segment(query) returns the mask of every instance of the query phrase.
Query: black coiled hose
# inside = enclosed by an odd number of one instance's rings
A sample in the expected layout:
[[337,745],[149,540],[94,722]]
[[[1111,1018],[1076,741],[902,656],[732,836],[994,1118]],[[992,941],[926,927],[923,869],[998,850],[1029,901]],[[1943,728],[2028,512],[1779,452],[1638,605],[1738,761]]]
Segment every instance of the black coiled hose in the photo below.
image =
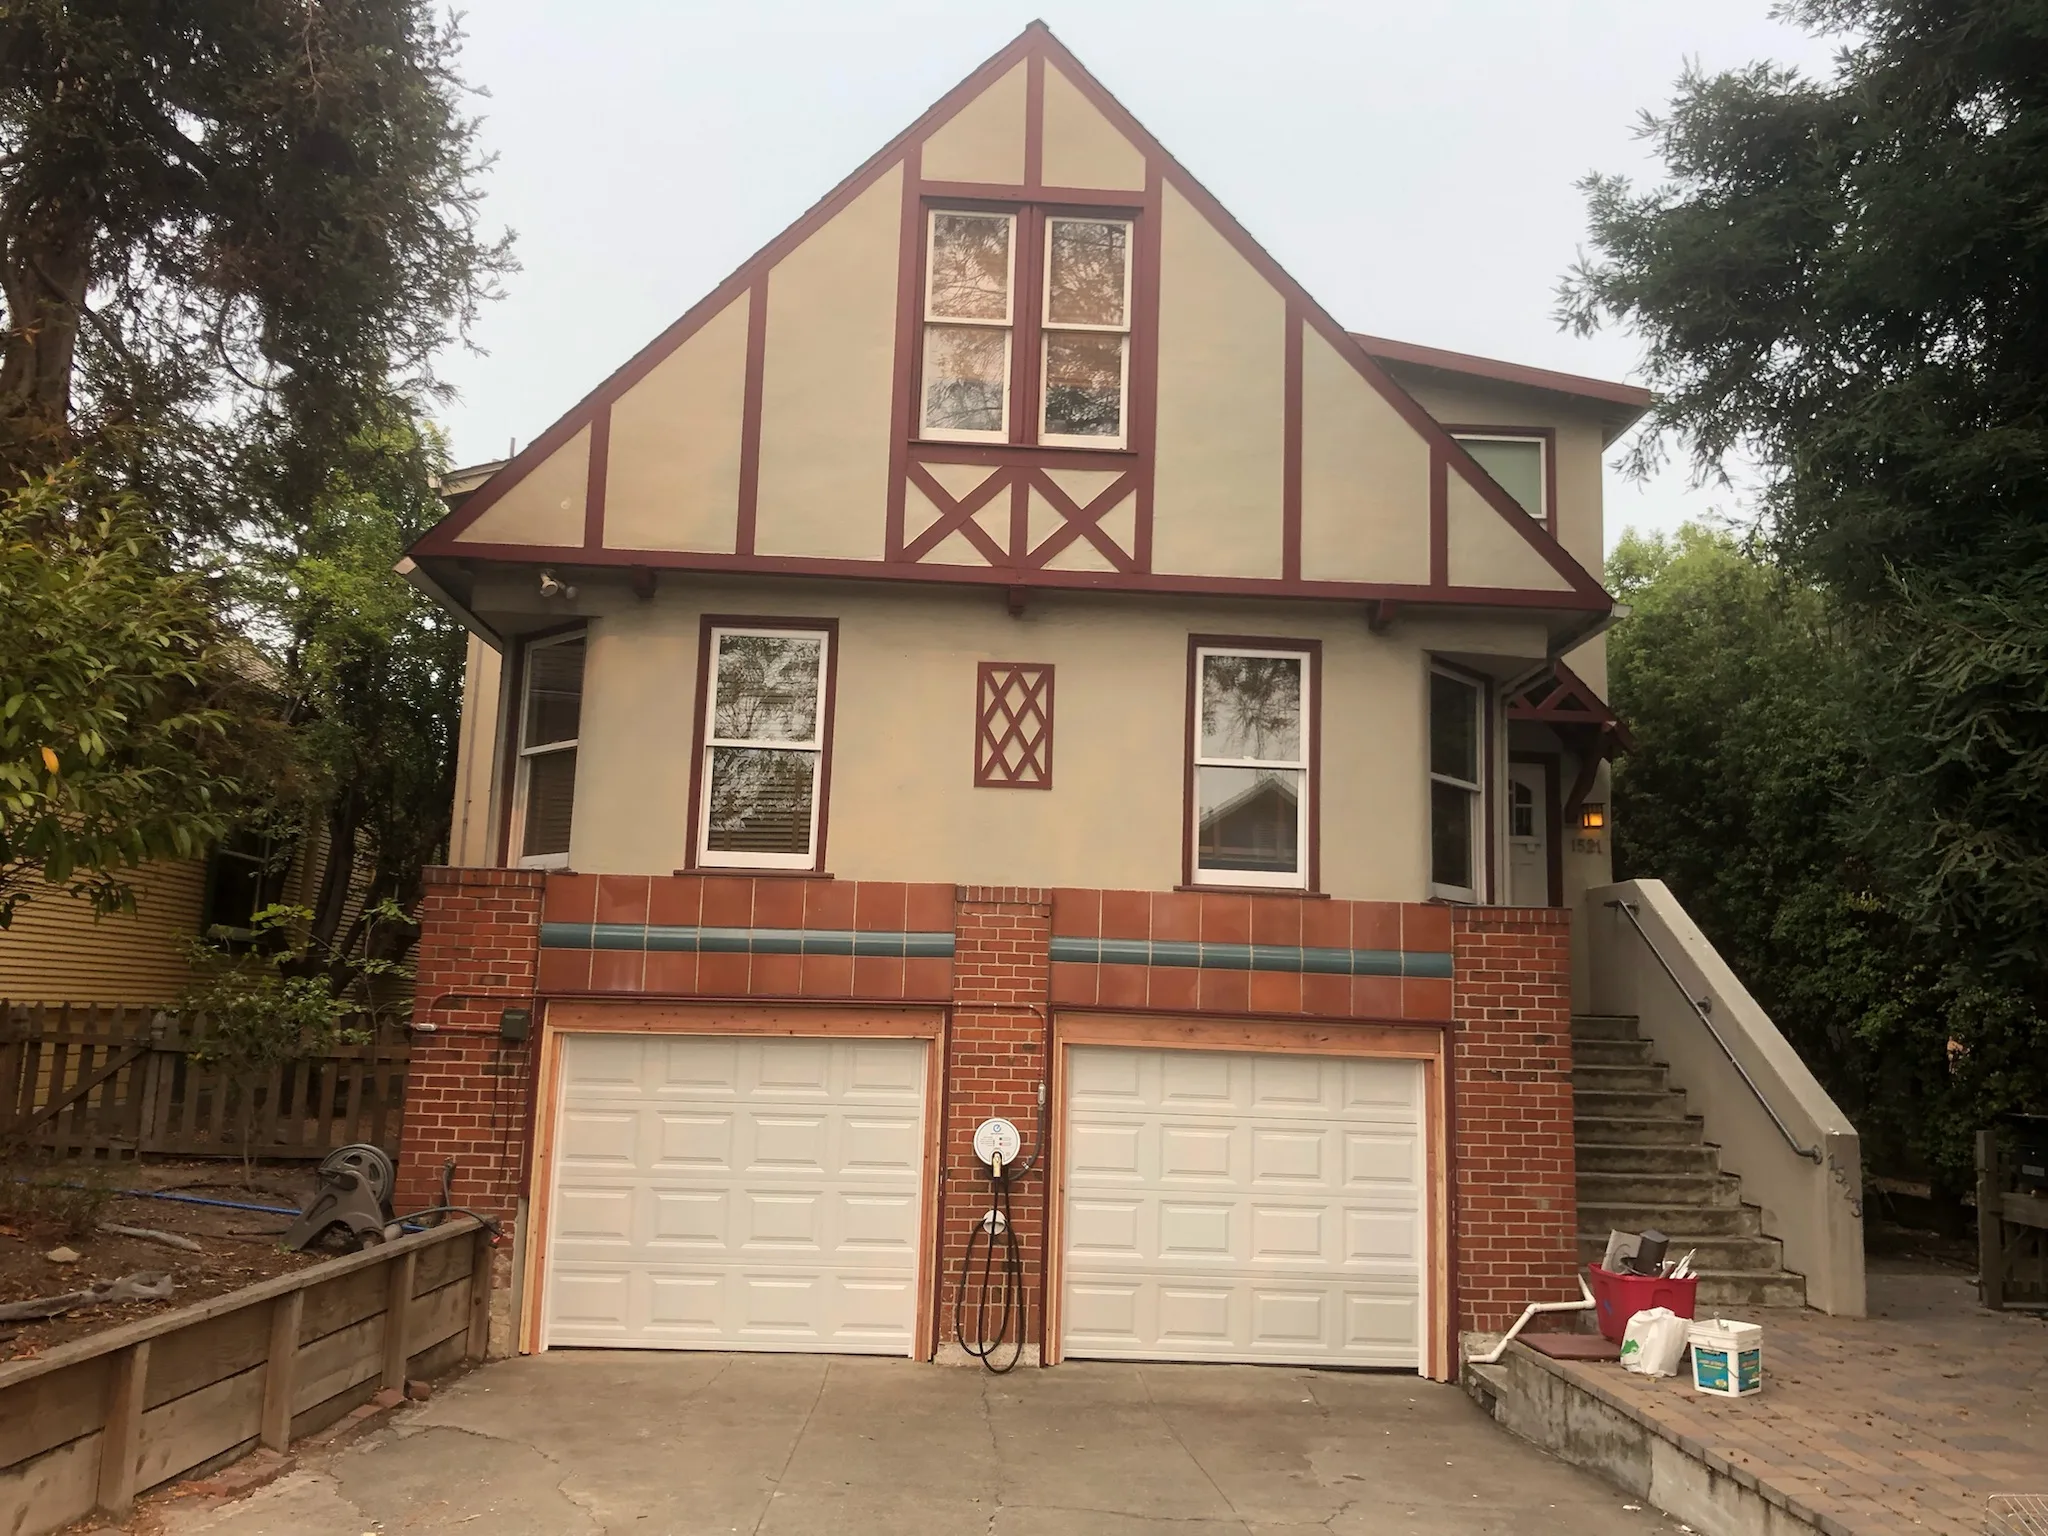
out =
[[[1008,1374],[1022,1360],[1028,1328],[1022,1252],[1010,1208],[1011,1172],[998,1161],[991,1165],[990,1212],[984,1214],[971,1231],[955,1296],[955,1334],[962,1347],[994,1374]],[[981,1241],[981,1263],[978,1290],[974,1305],[976,1331],[971,1338],[964,1326],[968,1291],[973,1287],[977,1239]],[[1009,1347],[1008,1358],[998,1362],[1006,1343]]]

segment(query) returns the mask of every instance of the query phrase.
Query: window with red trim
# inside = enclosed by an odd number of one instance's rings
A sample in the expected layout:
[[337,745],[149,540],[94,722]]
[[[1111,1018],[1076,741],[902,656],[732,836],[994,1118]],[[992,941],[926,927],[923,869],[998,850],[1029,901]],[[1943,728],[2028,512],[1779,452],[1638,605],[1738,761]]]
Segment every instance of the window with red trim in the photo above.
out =
[[[1130,218],[1027,208],[1012,210],[936,208],[927,211],[922,358],[919,379],[919,432],[923,439],[988,443],[1031,442],[1064,447],[1118,449],[1128,445],[1133,223]],[[1019,408],[1019,391],[1036,403],[1028,412]]]

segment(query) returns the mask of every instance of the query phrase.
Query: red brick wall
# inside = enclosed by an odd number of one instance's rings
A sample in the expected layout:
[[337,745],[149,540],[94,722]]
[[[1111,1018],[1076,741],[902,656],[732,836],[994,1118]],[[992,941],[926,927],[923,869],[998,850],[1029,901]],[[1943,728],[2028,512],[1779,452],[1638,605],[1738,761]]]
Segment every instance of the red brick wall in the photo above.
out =
[[395,1202],[401,1212],[438,1204],[443,1161],[455,1157],[454,1200],[490,1214],[511,1217],[519,1190],[528,1120],[530,1044],[506,1045],[499,1038],[499,1014],[507,1006],[533,1008],[544,874],[527,870],[431,868],[425,871],[416,977],[414,1022]]
[[1577,1296],[1575,1173],[1571,1074],[1569,912],[1565,909],[1458,908],[1454,910],[1453,1061],[1456,1255],[1459,1329],[1497,1331],[1508,1327],[1528,1302]]
[[991,1202],[988,1174],[971,1149],[974,1130],[983,1120],[996,1115],[1011,1120],[1022,1134],[1024,1158],[1039,1157],[1029,1174],[1010,1183],[1010,1208],[1024,1252],[1027,1342],[1041,1340],[1044,1221],[1047,1179],[1039,1131],[1038,1086],[1048,1080],[1047,1013],[1051,893],[1027,888],[961,887],[958,891],[953,1012],[949,1037],[944,1135],[938,1338],[943,1343],[955,1340],[954,1301],[970,1234]]

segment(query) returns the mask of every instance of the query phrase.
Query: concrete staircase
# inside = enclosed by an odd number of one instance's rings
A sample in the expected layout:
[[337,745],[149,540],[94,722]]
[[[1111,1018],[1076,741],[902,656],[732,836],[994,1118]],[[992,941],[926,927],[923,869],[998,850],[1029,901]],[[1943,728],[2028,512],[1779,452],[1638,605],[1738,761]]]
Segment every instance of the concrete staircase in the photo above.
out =
[[1763,1234],[1759,1208],[1742,1204],[1740,1181],[1720,1170],[1718,1148],[1706,1140],[1704,1120],[1687,1113],[1685,1093],[1670,1086],[1667,1067],[1653,1060],[1651,1043],[1640,1038],[1635,1018],[1575,1015],[1572,1022],[1579,1249],[1582,1263],[1601,1259],[1610,1230],[1636,1231],[1651,1226],[1670,1235],[1672,1258],[1694,1249],[1700,1307],[1804,1306],[1805,1279],[1783,1269],[1781,1242]]

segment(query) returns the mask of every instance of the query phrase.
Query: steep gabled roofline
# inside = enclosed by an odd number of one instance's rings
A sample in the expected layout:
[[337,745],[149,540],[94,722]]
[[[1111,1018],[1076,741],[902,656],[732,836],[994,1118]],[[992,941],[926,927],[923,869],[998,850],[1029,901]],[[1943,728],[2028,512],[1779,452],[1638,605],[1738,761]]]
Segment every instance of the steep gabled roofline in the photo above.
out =
[[1623,409],[1603,413],[1610,441],[1641,418],[1656,402],[1652,391],[1636,386],[1361,333],[1351,334],[1367,353],[1383,363],[1403,364],[1538,389]]
[[[1037,49],[1159,168],[1161,174],[1285,299],[1292,316],[1313,327],[1434,450],[1437,464],[1456,471],[1569,586],[1577,607],[1607,607],[1613,602],[1599,581],[1498,485],[1352,334],[1334,319],[1176,158],[1100,83],[1039,19],[976,69],[555,422],[417,542],[409,553],[416,558],[466,553],[453,540],[511,488],[594,420],[596,416],[901,160],[908,150]],[[1436,474],[1434,525],[1441,529],[1442,479]],[[557,558],[573,558],[573,550],[551,550]]]

